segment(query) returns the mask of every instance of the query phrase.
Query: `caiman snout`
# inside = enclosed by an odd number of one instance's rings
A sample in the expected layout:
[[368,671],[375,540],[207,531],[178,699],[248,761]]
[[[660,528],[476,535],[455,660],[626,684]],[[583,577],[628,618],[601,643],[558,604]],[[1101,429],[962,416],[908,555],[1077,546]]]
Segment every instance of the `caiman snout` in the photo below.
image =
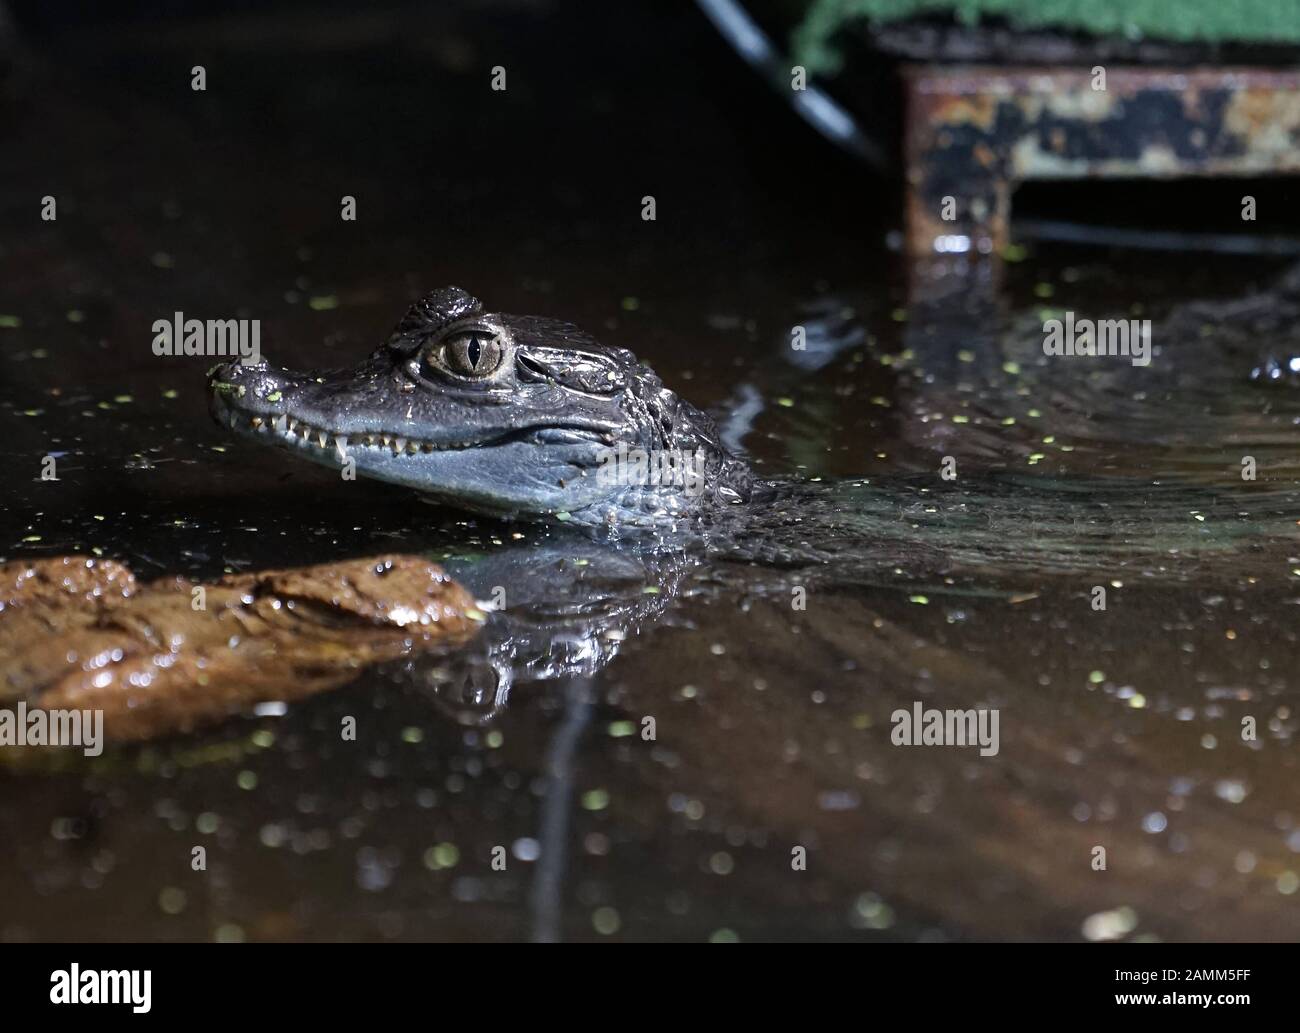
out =
[[248,413],[260,413],[275,414],[286,390],[294,386],[300,377],[290,371],[269,365],[264,358],[254,364],[245,364],[238,360],[221,363],[208,371],[208,391],[211,413],[219,423],[228,422],[232,410]]
[[232,388],[236,389],[241,386],[248,390],[255,386],[263,387],[269,385],[279,377],[283,377],[288,371],[271,367],[263,357],[256,364],[247,364],[238,359],[218,364],[208,371],[208,382],[209,392],[221,392]]

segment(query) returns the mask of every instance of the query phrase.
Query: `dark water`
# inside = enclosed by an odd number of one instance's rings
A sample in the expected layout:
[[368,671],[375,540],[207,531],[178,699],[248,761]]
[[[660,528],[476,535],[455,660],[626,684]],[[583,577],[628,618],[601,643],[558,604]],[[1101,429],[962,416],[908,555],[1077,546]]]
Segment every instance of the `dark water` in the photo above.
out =
[[[666,17],[660,49],[607,24],[608,46],[570,54],[563,20],[519,28],[489,14],[357,16],[328,31],[281,18],[73,38],[9,100],[0,227],[0,451],[10,475],[0,514],[0,553],[6,558],[90,550],[129,562],[139,574],[201,575],[396,550],[437,555],[483,598],[502,586],[508,605],[481,642],[432,664],[395,664],[289,709],[53,771],[9,771],[0,788],[0,937],[7,939],[645,939],[1290,938],[1300,915],[1300,805],[1294,752],[1300,553],[1295,448],[1300,393],[1249,381],[1259,353],[1296,343],[1288,299],[1194,309],[1195,299],[1248,297],[1279,273],[1270,264],[1045,251],[1011,268],[1001,314],[909,307],[883,238],[897,201],[784,116],[688,13]],[[233,442],[206,420],[201,360],[154,358],[149,325],[172,314],[257,317],[272,360],[299,367],[345,363],[375,346],[416,292],[459,282],[495,308],[565,317],[639,354],[676,390],[721,414],[763,474],[823,479],[802,504],[776,507],[739,541],[753,562],[616,553],[535,528],[472,519]],[[1156,319],[1153,364],[1043,358],[1042,309]],[[919,700],[929,707],[997,707],[1001,752],[891,745],[890,714]],[[813,328],[810,356],[789,352],[791,324]],[[487,94],[485,65],[508,66],[508,92]],[[206,95],[187,88],[197,60],[210,66]],[[337,220],[340,195],[358,198],[358,223]],[[42,195],[59,197],[58,223],[38,221]],[[44,455],[58,456],[59,482],[38,480]],[[342,717],[358,718],[358,742],[338,741]],[[657,195],[657,222],[638,218],[645,193]],[[190,871],[193,846],[208,848],[208,872]],[[938,477],[943,456],[956,459],[957,481]]]

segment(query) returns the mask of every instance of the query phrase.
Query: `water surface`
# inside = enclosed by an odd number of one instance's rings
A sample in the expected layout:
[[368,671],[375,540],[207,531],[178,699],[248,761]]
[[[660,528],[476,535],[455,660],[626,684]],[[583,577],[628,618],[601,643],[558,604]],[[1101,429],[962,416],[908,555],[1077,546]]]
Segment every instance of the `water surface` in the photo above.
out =
[[[336,33],[187,30],[67,41],[66,66],[34,70],[1,157],[0,244],[0,452],[11,475],[0,518],[3,558],[88,551],[128,561],[139,575],[198,575],[399,550],[439,557],[482,596],[503,585],[509,604],[489,637],[433,664],[394,663],[289,709],[49,771],[10,771],[0,787],[0,937],[7,939],[677,939],[1290,938],[1300,889],[1300,802],[1295,783],[1298,570],[1295,438],[1300,393],[1249,380],[1261,349],[1287,354],[1296,308],[1284,295],[1194,310],[1198,298],[1249,298],[1278,275],[1276,265],[1046,250],[1011,268],[1000,313],[909,306],[883,232],[895,220],[892,194],[790,120],[741,117],[767,98],[685,14],[668,58],[627,40],[558,68],[562,20],[522,38],[487,16],[409,15]],[[205,418],[202,362],[152,356],[150,324],[179,310],[198,317],[256,316],[272,361],[300,367],[349,363],[379,341],[416,292],[458,282],[494,308],[568,318],[649,361],[671,387],[719,414],[764,476],[822,479],[818,502],[772,509],[741,543],[752,558],[643,557],[530,527],[474,519],[235,443]],[[1044,309],[1153,317],[1158,351],[1150,366],[1043,358]],[[892,746],[889,715],[919,700],[932,707],[998,707],[1001,752]],[[508,64],[511,90],[487,101],[480,64]],[[185,77],[202,49],[213,87],[195,96]],[[38,223],[34,197],[59,195],[59,222]],[[789,351],[793,323],[813,329],[811,355]],[[336,219],[341,194],[358,197],[358,223]],[[59,482],[38,480],[43,455],[59,458]],[[660,200],[655,224],[638,219],[644,192]],[[207,846],[209,871],[190,871],[192,846]],[[358,741],[339,741],[342,717],[358,718]],[[1244,455],[1257,459],[1258,480],[1241,480]],[[942,457],[956,459],[957,481],[939,478]]]

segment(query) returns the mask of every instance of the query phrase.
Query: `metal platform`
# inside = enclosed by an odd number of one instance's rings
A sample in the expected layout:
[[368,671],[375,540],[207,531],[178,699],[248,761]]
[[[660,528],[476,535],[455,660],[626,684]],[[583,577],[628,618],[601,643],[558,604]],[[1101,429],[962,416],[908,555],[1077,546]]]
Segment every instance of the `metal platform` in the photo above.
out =
[[911,65],[904,69],[907,251],[921,265],[951,266],[988,259],[995,268],[1009,239],[1010,210],[1016,185],[1032,180],[1259,176],[1300,172],[1300,69],[1106,67],[1103,89],[1093,68],[1070,70],[976,66]]

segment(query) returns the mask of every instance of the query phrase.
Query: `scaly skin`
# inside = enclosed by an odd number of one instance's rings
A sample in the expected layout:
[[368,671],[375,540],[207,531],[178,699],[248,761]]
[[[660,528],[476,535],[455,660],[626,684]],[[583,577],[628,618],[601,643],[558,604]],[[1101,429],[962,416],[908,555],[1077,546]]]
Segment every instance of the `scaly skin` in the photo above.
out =
[[[496,516],[554,518],[599,528],[671,530],[706,522],[721,509],[748,500],[754,481],[745,464],[724,450],[711,419],[664,387],[658,376],[626,350],[602,346],[570,324],[542,318],[486,313],[478,301],[456,287],[434,291],[412,306],[387,342],[356,368],[298,373],[266,365],[223,364],[210,372],[209,391],[214,419],[241,435],[290,450],[319,463],[340,468],[351,459],[358,475],[407,486],[458,508]],[[598,473],[621,448],[697,457],[701,479],[694,491],[679,483],[610,483]]]

